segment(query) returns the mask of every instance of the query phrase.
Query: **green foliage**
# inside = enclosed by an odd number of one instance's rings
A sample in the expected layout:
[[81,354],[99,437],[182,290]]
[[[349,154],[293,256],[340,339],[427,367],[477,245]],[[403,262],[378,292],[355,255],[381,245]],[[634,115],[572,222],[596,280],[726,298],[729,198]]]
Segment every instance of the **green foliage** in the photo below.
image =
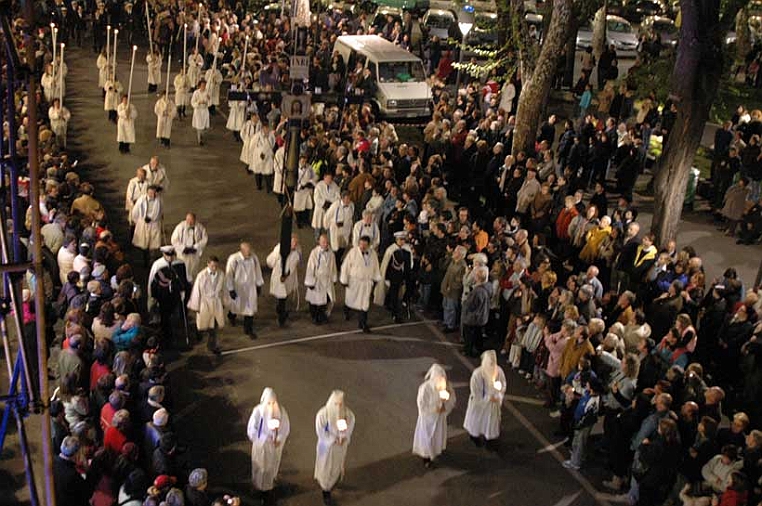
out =
[[728,74],[722,80],[710,114],[710,121],[720,124],[731,117],[739,105],[743,105],[749,109],[757,108],[758,104],[762,103],[762,89],[751,87],[744,83],[738,83]]
[[675,61],[674,54],[669,55],[665,55],[655,60],[633,66],[630,71],[627,78],[628,85],[636,91],[636,97],[647,97],[650,93],[654,93],[658,101],[664,102],[669,95],[670,87],[669,85]]

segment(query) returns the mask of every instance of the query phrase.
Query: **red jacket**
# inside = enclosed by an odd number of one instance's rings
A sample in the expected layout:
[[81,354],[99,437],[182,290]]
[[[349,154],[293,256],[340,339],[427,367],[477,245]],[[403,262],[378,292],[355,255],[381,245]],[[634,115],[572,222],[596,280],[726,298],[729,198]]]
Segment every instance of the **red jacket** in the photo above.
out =
[[556,220],[555,227],[556,225],[556,235],[559,240],[569,240],[570,238],[568,230],[571,221],[579,214],[575,206],[570,209],[564,207],[559,214]]
[[114,427],[110,426],[105,432],[104,441],[104,448],[108,450],[117,455],[119,455],[124,444],[128,442],[127,438],[124,434]]
[[720,499],[719,506],[746,506],[748,501],[748,491],[739,491],[729,488],[727,488],[722,494]]

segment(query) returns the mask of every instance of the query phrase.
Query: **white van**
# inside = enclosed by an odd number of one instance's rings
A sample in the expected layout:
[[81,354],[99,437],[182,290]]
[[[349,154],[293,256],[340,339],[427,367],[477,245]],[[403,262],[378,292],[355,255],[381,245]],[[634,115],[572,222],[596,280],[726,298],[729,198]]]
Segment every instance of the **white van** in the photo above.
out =
[[333,49],[342,55],[348,71],[355,69],[358,59],[362,59],[376,81],[377,90],[372,100],[374,107],[381,117],[390,118],[416,118],[430,115],[431,90],[427,82],[423,64],[420,58],[377,35],[338,36]]

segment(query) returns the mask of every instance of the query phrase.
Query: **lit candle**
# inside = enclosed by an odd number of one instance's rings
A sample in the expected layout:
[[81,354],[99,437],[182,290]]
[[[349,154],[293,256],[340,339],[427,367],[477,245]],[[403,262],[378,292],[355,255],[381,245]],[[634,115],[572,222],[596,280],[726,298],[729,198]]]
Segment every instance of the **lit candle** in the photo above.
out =
[[338,430],[343,432],[347,430],[348,426],[346,420],[342,418],[343,419],[338,419],[336,424],[338,429]]
[[442,401],[446,401],[449,400],[450,395],[448,391],[446,390],[440,390],[439,392],[439,396]]
[[267,425],[269,430],[278,430],[280,426],[280,422],[279,419],[274,419],[274,418],[268,420]]
[[495,380],[493,384],[496,391],[501,391],[503,386],[501,381],[499,380]]

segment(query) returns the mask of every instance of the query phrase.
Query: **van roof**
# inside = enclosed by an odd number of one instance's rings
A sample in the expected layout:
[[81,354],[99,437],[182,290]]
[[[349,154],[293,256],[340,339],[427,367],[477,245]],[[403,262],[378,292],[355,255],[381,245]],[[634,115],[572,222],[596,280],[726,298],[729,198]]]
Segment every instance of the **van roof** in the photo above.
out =
[[419,61],[419,58],[406,50],[377,35],[349,35],[338,37],[337,42],[341,42],[358,52],[363,54],[372,53],[373,58],[378,61]]

